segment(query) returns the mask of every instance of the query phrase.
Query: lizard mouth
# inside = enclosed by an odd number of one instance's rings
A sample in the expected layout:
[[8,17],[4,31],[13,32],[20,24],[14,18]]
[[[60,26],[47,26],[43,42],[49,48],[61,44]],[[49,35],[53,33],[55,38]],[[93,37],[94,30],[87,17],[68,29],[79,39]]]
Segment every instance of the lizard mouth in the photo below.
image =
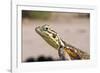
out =
[[38,27],[36,27],[35,30],[40,36],[41,33],[40,26]]
[[38,32],[40,28],[40,26],[39,26],[35,28],[35,31]]
[[38,34],[40,30],[40,25],[39,27],[36,27],[35,30]]

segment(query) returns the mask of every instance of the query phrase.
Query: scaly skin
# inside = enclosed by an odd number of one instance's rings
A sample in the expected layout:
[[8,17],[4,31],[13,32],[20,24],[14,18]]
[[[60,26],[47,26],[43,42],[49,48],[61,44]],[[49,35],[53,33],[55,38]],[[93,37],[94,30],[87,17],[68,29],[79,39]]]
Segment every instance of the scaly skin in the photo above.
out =
[[70,45],[64,42],[57,33],[58,32],[56,32],[50,28],[49,29],[49,25],[44,24],[46,25],[40,26],[35,28],[36,31],[46,42],[57,50],[58,50],[58,54],[61,60],[79,60],[84,59],[88,59],[91,57],[85,52],[84,52],[81,50],[72,46],[73,45]]

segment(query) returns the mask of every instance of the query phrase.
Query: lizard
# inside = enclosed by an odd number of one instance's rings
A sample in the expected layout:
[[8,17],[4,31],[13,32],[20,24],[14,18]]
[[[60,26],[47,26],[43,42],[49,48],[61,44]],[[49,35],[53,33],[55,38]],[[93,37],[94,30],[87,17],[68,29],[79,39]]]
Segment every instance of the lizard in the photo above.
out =
[[69,44],[62,40],[62,39],[59,34],[50,28],[49,25],[45,24],[46,25],[39,26],[35,28],[35,30],[47,43],[57,50],[58,50],[58,54],[61,60],[79,60],[86,59],[90,59],[90,55],[87,53],[81,50],[80,49],[73,46]]

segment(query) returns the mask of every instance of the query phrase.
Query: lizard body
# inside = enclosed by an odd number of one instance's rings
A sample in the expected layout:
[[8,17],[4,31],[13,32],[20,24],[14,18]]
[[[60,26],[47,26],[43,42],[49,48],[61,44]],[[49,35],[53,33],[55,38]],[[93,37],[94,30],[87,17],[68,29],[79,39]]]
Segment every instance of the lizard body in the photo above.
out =
[[60,59],[65,60],[76,60],[85,59],[89,59],[90,57],[87,53],[79,49],[74,47],[74,46],[71,45],[66,43],[66,42],[61,39],[57,32],[56,32],[50,28],[49,29],[49,25],[44,25],[42,26],[36,27],[35,29],[38,34],[50,45],[56,49],[58,50],[58,52]]

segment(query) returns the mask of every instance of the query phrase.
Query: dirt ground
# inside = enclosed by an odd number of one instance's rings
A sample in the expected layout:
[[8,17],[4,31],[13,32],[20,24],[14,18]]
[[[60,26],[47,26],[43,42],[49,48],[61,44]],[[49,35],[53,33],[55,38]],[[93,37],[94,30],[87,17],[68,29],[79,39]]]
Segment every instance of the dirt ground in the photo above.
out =
[[45,42],[35,31],[35,28],[38,26],[46,24],[49,24],[51,28],[55,30],[61,37],[64,41],[74,46],[75,46],[80,49],[88,53],[89,55],[90,51],[90,37],[89,39],[90,35],[90,27],[89,18],[85,18],[75,17],[73,18],[66,18],[66,20],[62,20],[62,18],[55,20],[43,21],[37,20],[23,19],[23,20],[22,26],[23,25],[22,29],[23,27],[22,32],[23,36],[21,37],[23,38],[22,41],[23,42],[22,45],[23,45],[22,52],[22,62],[26,60],[27,58],[32,57],[36,58],[41,55],[48,56],[46,57],[50,56],[56,59],[59,58],[58,53],[59,52]]

